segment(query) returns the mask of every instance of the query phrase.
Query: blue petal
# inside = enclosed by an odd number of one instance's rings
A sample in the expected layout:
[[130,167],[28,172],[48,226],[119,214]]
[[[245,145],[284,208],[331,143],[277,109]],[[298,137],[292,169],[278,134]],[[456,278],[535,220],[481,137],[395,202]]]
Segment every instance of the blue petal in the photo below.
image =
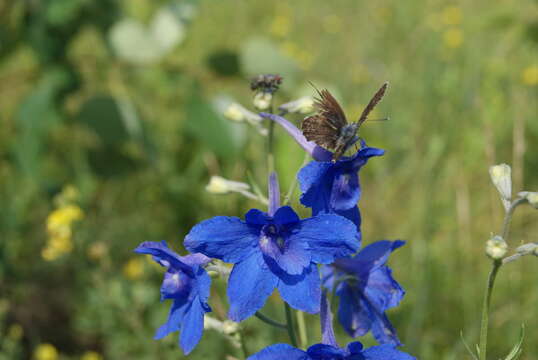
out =
[[290,345],[286,344],[276,344],[270,346],[251,356],[246,360],[280,360],[284,359],[289,360],[308,360],[310,359],[306,353],[302,350],[295,348]]
[[341,269],[349,273],[353,273],[362,278],[366,279],[369,273],[379,267],[384,266],[391,252],[405,244],[403,241],[396,241],[392,242],[387,240],[378,241],[368,245],[359,252],[354,258],[344,259],[340,259],[336,261],[336,266]]
[[300,221],[300,218],[290,206],[283,206],[278,209],[275,213],[273,217],[274,221],[275,224],[279,225],[283,225],[295,223]]
[[279,273],[280,280],[278,284],[278,289],[283,299],[292,307],[296,309],[310,313],[318,313],[320,309],[320,302],[321,296],[319,272],[315,264],[311,264],[310,267],[306,268],[302,275],[288,275],[284,273]]
[[333,319],[330,304],[327,298],[327,293],[328,292],[324,291],[321,298],[321,302],[320,317],[322,337],[322,343],[333,346],[338,347],[334,332],[333,325]]
[[357,241],[357,231],[355,225],[350,221],[340,216],[332,214],[322,214],[301,221],[301,226],[299,231],[293,233],[290,237],[290,241],[307,241],[312,255],[312,261],[316,263],[321,263],[325,264],[332,263],[334,259],[351,255],[358,250],[359,244]]
[[269,202],[268,209],[268,214],[272,217],[280,206],[280,190],[277,176],[276,172],[272,172],[269,177],[268,186]]
[[312,161],[302,168],[300,170],[297,176],[299,181],[302,194],[300,199],[301,203],[307,207],[312,207],[314,215],[321,211],[330,212],[330,201],[333,177],[332,172],[332,163],[328,162],[322,162]]
[[209,297],[210,292],[211,280],[210,276],[207,273],[204,268],[199,268],[197,273],[196,276],[196,283],[198,295],[199,296],[202,303],[206,303]]
[[252,315],[263,306],[268,296],[272,293],[278,282],[278,277],[271,272],[264,260],[261,252],[256,250],[251,256],[236,264],[233,269],[230,275],[227,291],[230,303],[229,318],[238,322],[243,320]]
[[335,211],[333,212],[337,214],[346,218],[354,223],[357,229],[357,240],[360,247],[362,236],[360,229],[361,222],[361,218],[358,206],[355,206],[347,210],[341,210]]
[[170,310],[167,322],[160,327],[155,334],[154,339],[158,340],[163,338],[172,332],[179,331],[181,327],[181,324],[185,315],[185,313],[189,306],[188,298],[181,298],[174,301]]
[[194,278],[186,274],[185,272],[171,268],[169,268],[165,275],[160,289],[161,295],[161,301],[165,299],[178,298],[188,298],[192,290]]
[[165,267],[169,267],[171,266],[177,269],[180,269],[188,274],[193,275],[193,271],[190,265],[184,263],[182,258],[168,247],[165,241],[157,242],[152,242],[148,241],[140,244],[134,251],[140,254],[148,254],[153,255],[153,259],[161,265]]
[[373,315],[368,307],[361,303],[360,297],[356,290],[346,283],[343,283],[339,288],[337,294],[340,298],[339,308],[338,309],[338,320],[346,332],[352,337],[363,336],[371,329]]
[[378,156],[382,156],[385,151],[381,149],[366,146],[362,148],[355,154],[351,157],[352,167],[357,171],[363,166],[365,165],[370,157]]
[[395,346],[403,346],[398,337],[394,328],[388,319],[385,313],[374,310],[370,313],[376,317],[372,322],[371,328],[372,334],[379,344],[387,344]]
[[363,288],[364,294],[373,305],[378,309],[382,311],[395,307],[399,304],[405,294],[404,290],[393,278],[391,274],[391,269],[386,266],[379,268],[369,274],[368,279]]
[[346,210],[352,208],[357,205],[361,193],[358,174],[357,172],[352,171],[350,172],[337,172],[333,181],[330,200],[330,205],[333,210]]
[[212,258],[217,258],[229,263],[236,263],[249,256],[257,246],[259,234],[255,228],[248,225],[238,218],[234,217],[217,216],[213,218],[203,221],[192,228],[190,232],[185,238],[184,244],[187,249],[192,252],[199,252]]
[[268,223],[269,222],[271,218],[268,214],[257,209],[250,209],[245,216],[245,220],[248,224],[255,225],[264,225]]
[[[297,241],[297,239],[289,239],[277,238],[279,239],[264,235],[260,241],[260,247],[265,255],[274,261],[279,268],[288,274],[293,275],[299,275],[303,273],[304,269],[310,265],[311,261],[311,255],[306,242],[301,241]],[[283,241],[283,244],[279,245],[279,241]]]
[[315,344],[307,349],[307,354],[312,358],[317,360],[318,359],[322,360],[327,359],[338,359],[336,360],[343,359],[346,354],[345,350],[340,348],[329,345],[323,344]]
[[212,259],[200,253],[196,253],[194,254],[190,254],[186,256],[181,256],[181,260],[186,264],[192,267],[199,266],[204,266],[210,262],[211,260]]
[[190,353],[198,343],[200,341],[203,331],[204,318],[205,310],[198,298],[196,298],[191,304],[184,317],[180,337],[180,345],[186,355]]
[[389,345],[382,345],[378,346],[374,346],[367,349],[362,352],[362,354],[366,360],[381,360],[379,359],[388,360],[415,360],[416,358],[406,353],[402,352],[398,350],[394,347]]
[[363,344],[357,341],[355,342],[353,342],[349,343],[347,347],[350,354],[361,354],[363,350]]

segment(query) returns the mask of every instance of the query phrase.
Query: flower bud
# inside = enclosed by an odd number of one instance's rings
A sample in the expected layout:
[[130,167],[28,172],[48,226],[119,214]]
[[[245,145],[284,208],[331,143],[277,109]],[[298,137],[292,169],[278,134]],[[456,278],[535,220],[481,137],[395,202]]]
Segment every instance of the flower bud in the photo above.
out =
[[241,122],[245,120],[245,117],[244,110],[247,110],[239,104],[237,103],[231,103],[226,109],[223,114],[227,119],[238,122]]
[[486,246],[486,254],[494,260],[499,260],[503,258],[506,254],[508,249],[508,245],[501,236],[497,235],[487,241]]
[[254,97],[253,102],[254,106],[259,110],[262,111],[267,110],[271,106],[272,98],[272,94],[268,92],[258,92]]
[[517,194],[522,198],[525,198],[529,203],[532,206],[537,209],[538,209],[538,192],[530,192],[524,191]]
[[501,196],[501,199],[506,210],[508,210],[510,206],[511,202],[511,189],[512,185],[511,180],[511,169],[509,165],[505,164],[500,164],[489,167],[489,171],[491,179]]
[[298,99],[281,105],[278,109],[282,112],[289,113],[293,113],[306,114],[314,111],[314,99],[310,96],[305,96]]
[[240,182],[232,181],[224,178],[220,176],[212,176],[207,186],[206,187],[206,191],[213,194],[226,194],[232,192],[242,192],[247,191],[251,188],[248,184]]
[[517,253],[523,255],[530,255],[528,254],[538,255],[538,243],[528,243],[518,247],[516,250]]

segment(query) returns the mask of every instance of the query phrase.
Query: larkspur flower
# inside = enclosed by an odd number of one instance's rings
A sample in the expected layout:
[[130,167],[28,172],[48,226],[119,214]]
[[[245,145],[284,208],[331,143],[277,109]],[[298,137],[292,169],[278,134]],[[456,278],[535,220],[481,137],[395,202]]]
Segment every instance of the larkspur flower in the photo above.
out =
[[152,255],[154,260],[162,266],[167,268],[161,288],[161,301],[172,299],[173,303],[166,323],[157,330],[155,339],[160,339],[175,331],[180,331],[179,343],[185,354],[190,353],[200,340],[203,332],[204,315],[212,310],[207,303],[209,295],[211,280],[203,267],[211,260],[202,254],[193,254],[185,256],[180,256],[167,247],[166,241],[161,242],[144,242],[135,249],[136,253]]
[[362,336],[371,331],[376,340],[381,344],[388,344],[396,346],[402,346],[393,327],[387,317],[385,311],[398,305],[405,293],[401,286],[393,279],[391,269],[385,265],[391,252],[405,244],[403,241],[390,241],[384,240],[375,242],[365,247],[354,258],[337,259],[332,265],[323,267],[323,285],[330,290],[335,290],[340,299],[338,314],[338,319],[346,332],[353,337]]
[[335,213],[345,217],[354,222],[358,229],[360,228],[360,214],[357,206],[361,193],[358,171],[365,165],[370,157],[383,155],[385,150],[369,147],[361,140],[361,147],[354,155],[347,157],[343,157],[336,162],[332,162],[332,153],[317,145],[313,142],[307,141],[300,130],[284,118],[273,114],[261,113],[260,115],[279,124],[315,159],[299,171],[298,178],[302,192],[301,199],[302,204],[312,209],[312,215],[323,213]]
[[283,359],[290,360],[390,360],[414,360],[415,358],[408,354],[398,350],[393,346],[388,344],[384,345],[374,346],[365,350],[360,342],[350,342],[346,348],[340,348],[335,339],[332,324],[332,315],[330,310],[330,306],[324,294],[321,303],[321,313],[322,343],[313,345],[304,351],[287,344],[278,344],[272,345],[249,357],[247,360],[279,360]]
[[343,217],[332,214],[325,214],[301,220],[290,206],[279,207],[280,197],[276,175],[272,174],[269,183],[269,209],[268,214],[254,208],[246,214],[244,221],[236,217],[218,216],[204,221],[195,226],[186,237],[184,244],[191,252],[199,252],[211,257],[235,264],[229,278],[228,287],[228,295],[230,303],[229,318],[235,321],[241,321],[252,315],[263,306],[268,296],[277,288],[285,301],[294,308],[311,313],[318,313],[320,304],[320,278],[317,264],[331,264],[335,258],[348,256],[357,250],[356,229],[353,223]]

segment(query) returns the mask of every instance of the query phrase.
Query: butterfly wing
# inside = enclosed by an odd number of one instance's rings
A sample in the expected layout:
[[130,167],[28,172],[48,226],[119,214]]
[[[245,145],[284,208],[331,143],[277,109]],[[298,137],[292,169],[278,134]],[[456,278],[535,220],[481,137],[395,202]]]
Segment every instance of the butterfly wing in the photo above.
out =
[[320,146],[330,150],[335,148],[337,139],[339,138],[341,128],[347,124],[347,121],[344,112],[336,100],[328,90],[324,89],[318,92],[319,98],[316,99],[315,105],[318,110],[317,114],[304,119],[302,125],[302,131],[307,140],[313,141]]
[[370,113],[375,107],[382,99],[383,98],[388,87],[388,82],[385,82],[381,87],[374,95],[366,107],[363,111],[357,123],[359,127],[367,118]]

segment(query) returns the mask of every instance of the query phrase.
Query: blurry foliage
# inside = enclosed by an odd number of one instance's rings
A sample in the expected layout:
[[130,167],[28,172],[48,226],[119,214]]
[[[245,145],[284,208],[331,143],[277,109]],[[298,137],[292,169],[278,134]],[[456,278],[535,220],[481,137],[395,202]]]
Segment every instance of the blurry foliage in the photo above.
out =
[[[0,290],[0,359],[29,359],[42,344],[51,344],[62,359],[78,359],[89,350],[111,359],[183,358],[173,336],[156,343],[151,336],[166,317],[167,307],[158,303],[161,271],[146,261],[133,261],[132,249],[141,241],[165,239],[181,252],[181,239],[196,222],[216,214],[240,216],[255,204],[236,195],[212,196],[202,190],[210,174],[246,182],[249,173],[265,187],[265,139],[248,125],[227,122],[218,111],[214,100],[226,95],[249,106],[248,77],[259,72],[281,73],[285,79],[277,103],[314,92],[306,81],[332,89],[354,119],[370,94],[383,81],[390,80],[392,88],[375,116],[390,115],[390,122],[368,124],[360,132],[370,145],[387,149],[385,157],[371,161],[362,172],[363,195],[361,201],[365,243],[383,238],[409,240],[401,256],[392,259],[395,275],[408,291],[401,308],[390,314],[408,352],[422,359],[461,359],[464,350],[458,334],[463,330],[467,339],[476,339],[486,261],[482,261],[484,241],[503,211],[488,183],[487,165],[511,162],[516,189],[538,189],[537,86],[532,74],[536,65],[536,2],[530,0],[456,3],[439,0],[398,2],[328,1],[265,2],[161,0],[45,0],[0,2]],[[538,314],[535,272],[524,271],[531,259],[509,266],[498,281],[495,304],[506,304],[493,310],[491,354],[504,354],[517,337],[520,321],[528,324],[524,359],[538,359],[538,328],[532,324]],[[46,218],[54,209],[54,198],[68,183],[78,189],[85,216],[73,230],[71,252],[51,262],[40,255],[47,242]],[[284,189],[293,180],[304,153],[277,127],[276,162]],[[213,331],[208,331],[191,359],[221,359],[238,351]],[[252,353],[271,342],[287,341],[285,334],[262,326],[256,319],[249,319],[244,326]],[[514,227],[513,240],[536,241],[537,226],[523,210]],[[212,290],[213,317],[225,318],[227,306],[222,282],[216,281]],[[320,334],[314,318],[308,317],[311,342]],[[283,316],[270,302],[263,311],[281,320]],[[306,216],[295,195],[293,203]]]

